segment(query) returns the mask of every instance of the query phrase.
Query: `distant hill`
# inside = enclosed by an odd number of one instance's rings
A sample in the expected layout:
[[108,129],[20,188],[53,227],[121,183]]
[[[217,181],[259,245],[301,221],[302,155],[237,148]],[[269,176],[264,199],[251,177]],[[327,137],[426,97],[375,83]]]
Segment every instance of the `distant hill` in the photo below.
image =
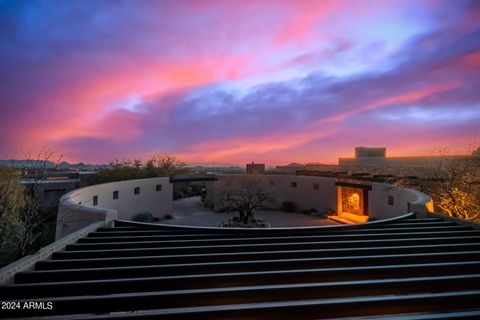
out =
[[[239,166],[235,164],[227,164],[207,163],[205,164],[186,164],[185,168],[186,167],[191,169],[195,171],[220,171],[218,172],[227,171],[227,172],[234,171],[244,171],[244,167]],[[27,160],[9,159],[7,160],[0,160],[0,166],[12,166],[16,168],[30,168],[42,166],[43,160]],[[65,161],[58,164],[58,168],[61,169],[70,170],[74,169],[79,170],[92,170],[109,167],[109,164],[88,164],[81,162],[76,164],[72,164]],[[47,168],[55,168],[55,163],[47,160]]]
[[327,166],[327,164],[316,162],[313,162],[305,164],[305,166]]
[[287,165],[289,167],[303,167],[304,165],[300,163],[293,162]]

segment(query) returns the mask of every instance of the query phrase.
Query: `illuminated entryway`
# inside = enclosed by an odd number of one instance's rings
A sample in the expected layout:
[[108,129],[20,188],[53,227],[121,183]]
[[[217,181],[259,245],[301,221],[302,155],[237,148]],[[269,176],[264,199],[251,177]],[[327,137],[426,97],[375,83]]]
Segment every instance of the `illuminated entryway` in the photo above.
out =
[[338,190],[338,209],[337,207],[338,216],[351,221],[358,222],[363,222],[368,221],[368,191],[372,189],[370,185],[366,185],[348,182],[343,182],[339,181],[341,182],[337,182]]

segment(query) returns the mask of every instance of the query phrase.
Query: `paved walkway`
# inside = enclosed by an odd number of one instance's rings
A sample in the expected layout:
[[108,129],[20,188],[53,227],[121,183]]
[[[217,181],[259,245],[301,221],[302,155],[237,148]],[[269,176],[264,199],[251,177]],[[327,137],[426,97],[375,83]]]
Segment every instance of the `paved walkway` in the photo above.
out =
[[[173,214],[176,219],[164,219],[159,222],[165,224],[217,227],[227,218],[238,215],[238,213],[216,213],[209,209],[204,207],[201,203],[200,197],[193,197],[174,201]],[[256,216],[263,219],[273,227],[290,227],[311,226],[334,225],[339,224],[331,220],[320,217],[297,213],[291,213],[282,211],[264,210],[260,210],[256,212]]]

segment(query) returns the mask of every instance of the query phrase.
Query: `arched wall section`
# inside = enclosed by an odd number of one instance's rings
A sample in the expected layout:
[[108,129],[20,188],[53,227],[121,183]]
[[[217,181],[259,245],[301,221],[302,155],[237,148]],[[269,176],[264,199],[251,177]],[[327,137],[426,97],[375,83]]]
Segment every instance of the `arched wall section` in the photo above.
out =
[[172,212],[173,187],[168,177],[155,178],[121,181],[95,185],[75,190],[64,195],[60,200],[57,218],[56,239],[63,237],[95,221],[105,220],[106,225],[115,219],[131,220],[137,214],[141,212],[150,212],[156,217],[161,218]]

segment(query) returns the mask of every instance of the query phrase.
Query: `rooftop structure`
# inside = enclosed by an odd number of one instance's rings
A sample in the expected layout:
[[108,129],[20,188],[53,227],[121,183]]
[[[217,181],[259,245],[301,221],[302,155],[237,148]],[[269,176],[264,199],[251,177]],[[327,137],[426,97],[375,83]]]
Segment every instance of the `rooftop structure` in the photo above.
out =
[[385,173],[387,172],[389,167],[401,167],[407,169],[417,170],[417,171],[427,167],[437,166],[446,161],[471,158],[471,155],[450,155],[428,156],[412,156],[390,157],[386,157],[386,148],[378,148],[356,147],[355,150],[355,158],[339,158],[338,162],[339,166],[354,166],[375,167]]
[[379,148],[363,147],[356,147],[355,150],[355,156],[356,158],[367,157],[386,157],[386,148],[384,147]]
[[251,162],[253,163],[246,164],[246,173],[249,174],[265,174],[265,164],[257,163]]
[[34,177],[28,174],[19,182],[28,188],[32,188],[35,186],[38,188],[37,193],[37,199],[41,205],[55,205],[61,197],[66,193],[80,187],[80,185],[96,174],[85,174],[77,172],[56,172],[54,173],[50,173],[43,177]]

